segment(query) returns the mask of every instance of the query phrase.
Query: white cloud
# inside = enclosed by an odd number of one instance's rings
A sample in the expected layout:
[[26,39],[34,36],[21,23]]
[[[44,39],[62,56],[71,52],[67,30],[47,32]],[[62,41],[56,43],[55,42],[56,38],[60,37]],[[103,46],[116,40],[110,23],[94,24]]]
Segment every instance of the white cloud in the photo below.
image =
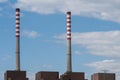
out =
[[23,30],[23,34],[22,32],[23,36],[25,36],[31,38],[36,38],[40,36],[40,34],[39,33],[35,31],[31,31],[25,30],[24,32]]
[[120,62],[116,60],[102,60],[104,61],[99,61],[91,63],[86,64],[87,66],[95,68],[97,71],[108,70],[109,73],[109,71],[112,72],[120,72],[120,67],[119,69],[120,65]]
[[2,11],[2,8],[0,6],[0,11]]
[[81,52],[76,50],[74,53],[77,55],[81,55],[82,53]]
[[45,64],[41,66],[44,68],[52,68],[52,66],[50,65]]
[[2,61],[8,61],[13,57],[10,55],[5,55],[2,59],[1,57]]
[[12,58],[13,57],[9,54],[5,54],[7,55],[4,55],[0,57],[0,61],[1,63],[0,64],[3,65],[2,63],[5,63],[11,60]]
[[119,74],[120,76],[120,61],[118,60],[104,60],[102,61],[98,61],[86,64],[85,65],[90,67],[94,67],[92,68],[96,69],[97,72],[103,72],[103,70],[107,70],[109,74],[110,73],[112,73],[110,72],[115,73],[116,73],[117,80],[119,80],[120,78]]
[[25,0],[18,0],[18,1],[15,5],[16,7],[20,7],[20,8],[25,10],[39,13],[43,14],[47,14],[59,12],[65,13],[67,11],[72,11],[73,16],[74,15],[78,15],[85,16],[94,17],[102,19],[109,20],[113,21],[120,22],[120,16],[119,18],[120,10],[120,4],[119,6],[120,0],[102,0],[98,1],[94,0],[46,0],[48,1],[42,0],[34,0],[36,1],[32,0],[27,1]]
[[9,0],[0,0],[0,3],[8,1]]
[[[7,0],[0,0],[0,3],[3,3],[9,1]],[[1,8],[0,6],[0,12],[3,10],[2,6]],[[0,13],[0,17],[2,14]]]
[[35,73],[31,72],[29,72],[28,71],[27,76],[29,79],[30,80],[35,80]]
[[[72,33],[72,43],[76,45],[84,46],[91,54],[103,56],[114,57],[120,57],[120,53],[119,55],[120,49],[120,45],[119,43],[120,39],[119,34],[120,36],[120,31],[109,31],[105,32],[94,32],[78,33]],[[55,37],[55,38],[59,40],[57,41],[62,41],[66,42],[63,40],[66,40],[65,37],[66,34],[62,34]]]

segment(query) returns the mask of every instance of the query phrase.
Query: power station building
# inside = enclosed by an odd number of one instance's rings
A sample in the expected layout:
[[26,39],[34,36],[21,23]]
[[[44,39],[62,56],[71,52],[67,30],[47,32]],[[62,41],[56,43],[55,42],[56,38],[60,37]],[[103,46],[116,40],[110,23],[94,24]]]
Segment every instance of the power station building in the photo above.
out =
[[115,73],[96,73],[91,76],[91,80],[116,80],[115,77]]
[[35,76],[36,80],[59,80],[59,72],[55,72],[51,71],[53,72],[48,71],[50,72],[46,71],[41,71],[37,73],[36,74]]
[[4,80],[28,80],[28,78],[26,76],[26,71],[17,71],[9,70],[5,72],[4,76]]

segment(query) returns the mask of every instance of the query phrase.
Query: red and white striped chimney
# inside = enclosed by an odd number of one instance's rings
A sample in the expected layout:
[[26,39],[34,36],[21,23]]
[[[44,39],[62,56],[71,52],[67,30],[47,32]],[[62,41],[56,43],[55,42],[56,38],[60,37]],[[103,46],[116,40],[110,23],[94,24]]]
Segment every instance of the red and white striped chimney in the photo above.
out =
[[16,70],[19,71],[20,71],[20,9],[18,8],[16,8]]
[[67,40],[71,40],[71,12],[67,12]]
[[67,72],[72,72],[72,64],[71,51],[71,12],[67,12],[66,17],[67,15]]
[[19,38],[20,36],[20,9],[18,8],[16,8],[16,38]]

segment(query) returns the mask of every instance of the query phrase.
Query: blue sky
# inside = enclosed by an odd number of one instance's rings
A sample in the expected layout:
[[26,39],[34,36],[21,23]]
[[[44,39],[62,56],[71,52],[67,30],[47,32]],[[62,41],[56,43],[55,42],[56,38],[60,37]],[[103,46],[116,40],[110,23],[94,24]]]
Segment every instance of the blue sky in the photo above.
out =
[[103,72],[103,70],[108,70],[108,72],[112,72],[116,73],[117,80],[119,80],[120,78],[120,53],[119,55],[120,49],[120,42],[119,44],[120,39],[119,34],[120,36],[120,16],[119,18],[120,11],[119,0],[101,0],[99,1],[93,0],[41,0],[0,0],[0,79],[3,80],[3,75],[6,70],[14,70],[15,68],[15,8],[18,7],[21,9],[21,69],[27,71],[27,76],[32,80],[34,79],[34,75],[39,71],[59,71],[61,75],[62,74],[66,71],[66,35],[66,12],[71,10],[72,14],[72,55],[73,71],[84,72],[85,72],[86,76],[86,78],[90,79],[90,75],[97,72]]

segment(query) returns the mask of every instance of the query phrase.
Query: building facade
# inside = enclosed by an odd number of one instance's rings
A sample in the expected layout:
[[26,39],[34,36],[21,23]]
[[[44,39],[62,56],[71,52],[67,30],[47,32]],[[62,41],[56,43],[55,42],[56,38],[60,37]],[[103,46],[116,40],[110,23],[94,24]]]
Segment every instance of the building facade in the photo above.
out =
[[51,71],[52,72],[46,71],[41,71],[37,73],[36,73],[35,77],[37,77],[34,79],[39,80],[59,80],[59,72],[55,72]]
[[28,80],[28,78],[26,76],[26,71],[15,71],[9,70],[5,72],[4,76],[4,80]]
[[115,73],[96,73],[91,76],[91,80],[116,80],[115,77]]

